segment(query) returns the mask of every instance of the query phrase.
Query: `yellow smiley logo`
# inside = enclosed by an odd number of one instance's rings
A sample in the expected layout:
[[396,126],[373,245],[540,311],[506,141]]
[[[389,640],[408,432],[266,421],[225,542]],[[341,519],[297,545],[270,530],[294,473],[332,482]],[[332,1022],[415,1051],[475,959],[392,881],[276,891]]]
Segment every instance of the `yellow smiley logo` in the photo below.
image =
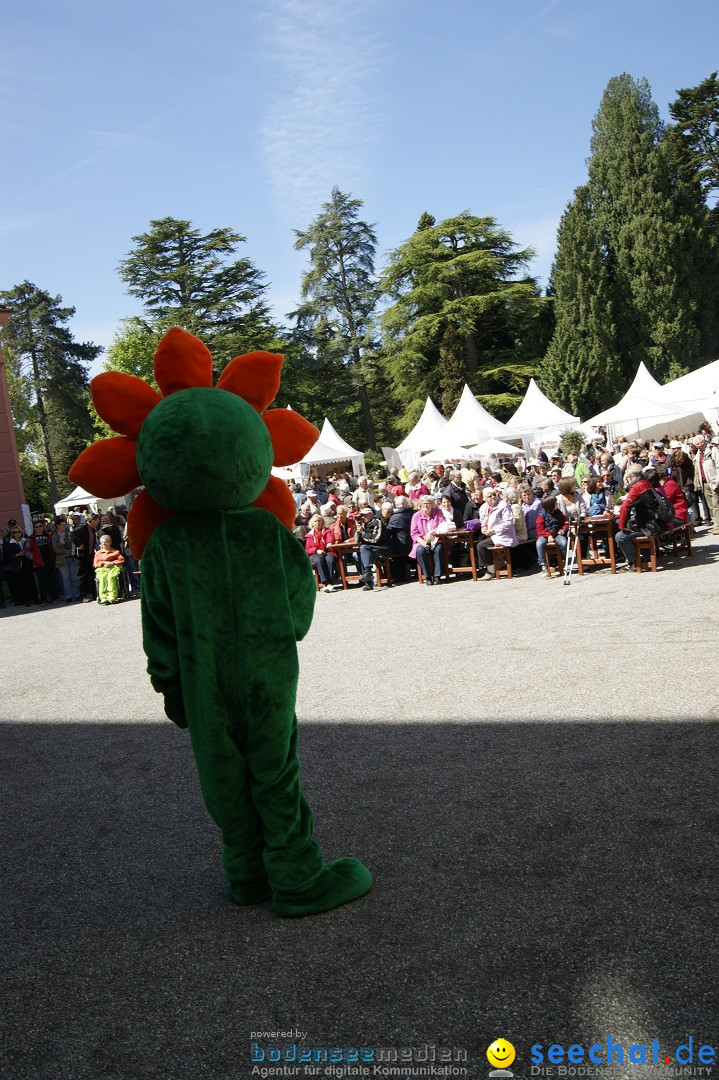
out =
[[487,1051],[487,1058],[491,1065],[501,1068],[511,1065],[515,1058],[515,1050],[512,1044],[505,1039],[499,1038],[494,1041],[489,1047]]

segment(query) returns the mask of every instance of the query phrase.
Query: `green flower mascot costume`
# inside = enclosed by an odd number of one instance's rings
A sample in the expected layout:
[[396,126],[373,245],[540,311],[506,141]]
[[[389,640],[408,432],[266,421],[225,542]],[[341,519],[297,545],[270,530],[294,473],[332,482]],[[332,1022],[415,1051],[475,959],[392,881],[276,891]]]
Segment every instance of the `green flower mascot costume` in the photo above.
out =
[[325,864],[313,836],[313,815],[300,787],[295,704],[298,671],[297,642],[308,632],[317,591],[307,554],[289,530],[294,521],[295,503],[285,485],[271,475],[271,467],[297,462],[317,439],[318,431],[298,414],[281,408],[265,412],[279,389],[282,356],[256,352],[232,360],[213,388],[211,354],[201,341],[176,327],[161,340],[153,366],[161,395],[137,377],[109,371],[92,380],[92,398],[98,413],[119,436],[89,446],[73,464],[71,479],[99,497],[114,498],[144,484],[128,518],[128,531],[134,556],[141,557],[143,641],[152,685],[163,695],[168,718],[189,731],[204,800],[223,837],[222,859],[231,900],[243,906],[270,899],[278,915],[301,916],[328,910],[358,898],[371,888],[371,873],[356,859],[344,858]]

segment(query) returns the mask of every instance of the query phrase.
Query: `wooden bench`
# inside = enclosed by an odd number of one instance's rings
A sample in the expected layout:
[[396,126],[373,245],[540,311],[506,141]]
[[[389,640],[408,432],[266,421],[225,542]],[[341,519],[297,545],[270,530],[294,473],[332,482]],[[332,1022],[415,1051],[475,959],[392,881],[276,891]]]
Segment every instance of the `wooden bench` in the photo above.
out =
[[649,558],[644,562],[648,564],[650,571],[656,574],[657,568],[657,557],[662,554],[659,539],[670,538],[672,542],[672,555],[676,555],[681,547],[685,547],[687,556],[692,555],[691,540],[691,523],[686,523],[663,533],[660,538],[648,536],[641,536],[632,538],[635,554],[635,572],[642,573],[642,554],[646,553]]
[[[534,550],[535,546],[535,540],[528,539],[519,543],[513,547],[499,545],[495,545],[492,549],[492,557],[494,569],[494,577],[498,579],[501,577],[512,578],[514,570],[512,560],[512,552],[522,548],[526,548],[531,545]],[[557,546],[552,541],[553,548]],[[561,552],[559,556],[561,561]]]

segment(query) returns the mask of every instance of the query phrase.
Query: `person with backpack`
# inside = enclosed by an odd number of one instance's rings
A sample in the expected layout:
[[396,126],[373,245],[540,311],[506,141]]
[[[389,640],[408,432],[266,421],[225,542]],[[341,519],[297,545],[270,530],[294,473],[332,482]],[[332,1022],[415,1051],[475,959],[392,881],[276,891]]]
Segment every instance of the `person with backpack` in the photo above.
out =
[[626,560],[626,565],[620,569],[627,571],[636,569],[633,539],[638,536],[649,536],[658,537],[671,528],[674,521],[674,510],[671,503],[661,489],[659,473],[651,465],[641,469],[637,464],[629,467],[626,478],[630,485],[627,495],[621,505],[619,519],[619,531],[616,535],[615,539]]

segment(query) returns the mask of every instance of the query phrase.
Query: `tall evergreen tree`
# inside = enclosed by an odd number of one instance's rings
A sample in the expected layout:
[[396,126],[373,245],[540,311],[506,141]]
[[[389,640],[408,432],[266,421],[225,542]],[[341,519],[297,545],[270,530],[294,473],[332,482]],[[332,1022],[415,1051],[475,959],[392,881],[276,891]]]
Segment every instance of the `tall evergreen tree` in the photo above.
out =
[[620,357],[616,349],[617,330],[607,269],[591,212],[588,190],[585,185],[576,190],[574,199],[563,215],[558,229],[558,248],[551,274],[552,288],[562,301],[557,306],[554,333],[541,368],[540,386],[548,395],[574,414],[586,417],[602,408],[610,406],[616,399],[616,387],[622,385],[623,377]]
[[719,77],[716,71],[696,86],[678,90],[676,99],[669,107],[672,118],[676,124],[676,131],[688,152],[690,162],[706,196],[715,206],[719,206],[719,132]]
[[666,378],[679,366],[695,367],[711,355],[716,343],[716,321],[706,302],[717,272],[717,247],[708,227],[708,216],[697,180],[679,168],[646,82],[623,75],[610,80],[594,121],[586,189],[580,189],[563,222],[555,267],[557,329],[541,371],[541,381],[546,391],[567,407],[591,413],[621,395],[631,382],[641,361],[659,378]]
[[89,407],[90,400],[87,368],[103,350],[94,344],[76,342],[66,324],[75,313],[75,308],[61,306],[62,298],[48,293],[27,281],[0,295],[0,303],[14,312],[2,330],[3,350],[10,356],[14,374],[15,393],[24,396],[23,414],[29,438],[20,438],[20,446],[29,451],[33,446],[32,430],[36,421],[38,435],[35,453],[42,457],[45,466],[50,500],[54,503],[59,500],[58,477],[65,477],[74,459],[93,436]]
[[423,214],[413,235],[390,255],[390,263],[381,280],[383,291],[396,302],[384,313],[385,345],[395,395],[402,406],[405,423],[415,422],[428,394],[440,398],[445,411],[455,407],[465,381],[489,409],[502,412],[519,403],[528,378],[533,375],[538,357],[528,358],[524,345],[544,303],[532,278],[518,276],[534,253],[530,249],[518,250],[510,236],[491,217],[480,218],[464,213],[436,224],[432,215]]
[[305,231],[296,230],[296,249],[309,251],[310,269],[303,275],[301,289],[302,303],[293,315],[297,329],[311,340],[318,367],[333,370],[337,376],[335,387],[341,399],[347,402],[359,400],[365,446],[373,450],[377,444],[371,397],[381,395],[374,316],[379,297],[374,267],[377,240],[373,227],[358,217],[363,203],[335,187],[328,202]]
[[144,323],[150,335],[176,324],[201,338],[211,350],[217,369],[221,370],[233,356],[242,352],[265,348],[277,337],[277,329],[272,322],[264,296],[266,287],[262,274],[248,258],[232,258],[246,238],[228,228],[217,228],[204,235],[188,221],[168,217],[150,221],[150,231],[133,237],[134,249],[120,262],[118,271],[130,294],[143,302],[145,309]]

